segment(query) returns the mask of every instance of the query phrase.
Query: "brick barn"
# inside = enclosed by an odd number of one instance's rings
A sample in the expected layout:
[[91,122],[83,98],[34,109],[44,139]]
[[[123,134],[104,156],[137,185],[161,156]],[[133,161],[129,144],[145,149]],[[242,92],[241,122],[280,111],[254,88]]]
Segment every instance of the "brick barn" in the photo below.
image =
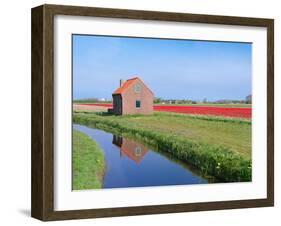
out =
[[153,92],[149,89],[141,79],[137,77],[126,80],[120,80],[120,87],[114,91],[112,95],[113,97],[113,109],[110,109],[110,113],[111,112],[118,115],[135,114],[153,114],[153,102],[154,96]]

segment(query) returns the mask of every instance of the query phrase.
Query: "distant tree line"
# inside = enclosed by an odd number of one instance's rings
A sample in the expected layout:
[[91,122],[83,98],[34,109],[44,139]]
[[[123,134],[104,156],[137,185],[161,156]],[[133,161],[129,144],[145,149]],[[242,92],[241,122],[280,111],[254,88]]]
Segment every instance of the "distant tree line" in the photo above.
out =
[[154,98],[154,104],[202,104],[200,103],[209,104],[251,104],[252,102],[252,95],[249,95],[245,97],[245,100],[234,100],[224,99],[213,101],[208,101],[207,98],[203,98],[203,100],[202,101],[186,99],[164,99],[157,97]]
[[[245,100],[234,100],[224,99],[213,101],[208,101],[207,98],[203,98],[203,100],[199,101],[198,100],[182,99],[164,99],[159,97],[155,97],[154,100],[154,104],[203,104],[201,103],[208,104],[251,104],[252,102],[252,96],[251,94],[247,96],[246,95]],[[73,100],[73,103],[112,103],[112,99],[98,98],[87,98],[85,99],[79,99]]]
[[73,103],[112,103],[112,99],[98,98],[86,98],[84,99],[77,99],[73,100]]
[[156,97],[155,99],[154,97],[154,103],[157,104],[196,104],[197,102],[197,101],[186,99],[164,99]]

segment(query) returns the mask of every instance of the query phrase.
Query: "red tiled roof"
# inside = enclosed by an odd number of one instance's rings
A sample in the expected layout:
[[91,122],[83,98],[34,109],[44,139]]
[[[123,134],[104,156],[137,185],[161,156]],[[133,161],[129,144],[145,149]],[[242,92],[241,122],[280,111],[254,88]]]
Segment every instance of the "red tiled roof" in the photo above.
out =
[[126,82],[120,87],[113,92],[113,94],[121,94],[131,85],[138,79],[140,78],[137,77],[136,77],[126,80]]

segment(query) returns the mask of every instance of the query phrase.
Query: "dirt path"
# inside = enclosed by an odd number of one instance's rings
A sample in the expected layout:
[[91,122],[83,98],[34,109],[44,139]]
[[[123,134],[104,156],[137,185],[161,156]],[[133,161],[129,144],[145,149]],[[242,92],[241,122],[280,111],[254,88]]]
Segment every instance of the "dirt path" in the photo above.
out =
[[76,111],[82,111],[97,112],[106,112],[108,108],[108,107],[103,106],[89,105],[73,104],[73,110]]

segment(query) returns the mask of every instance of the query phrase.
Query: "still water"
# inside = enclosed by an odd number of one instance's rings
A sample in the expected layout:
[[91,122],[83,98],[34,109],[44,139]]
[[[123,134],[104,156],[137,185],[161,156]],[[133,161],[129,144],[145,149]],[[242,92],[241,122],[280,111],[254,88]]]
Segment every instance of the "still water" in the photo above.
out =
[[74,129],[86,134],[99,144],[103,151],[104,151],[106,163],[106,170],[103,182],[103,188],[141,187],[146,186],[176,185],[193,184],[199,184],[208,183],[208,181],[195,172],[186,164],[176,159],[161,153],[155,151],[143,144],[127,138],[123,138],[104,131],[77,124],[74,124]]

